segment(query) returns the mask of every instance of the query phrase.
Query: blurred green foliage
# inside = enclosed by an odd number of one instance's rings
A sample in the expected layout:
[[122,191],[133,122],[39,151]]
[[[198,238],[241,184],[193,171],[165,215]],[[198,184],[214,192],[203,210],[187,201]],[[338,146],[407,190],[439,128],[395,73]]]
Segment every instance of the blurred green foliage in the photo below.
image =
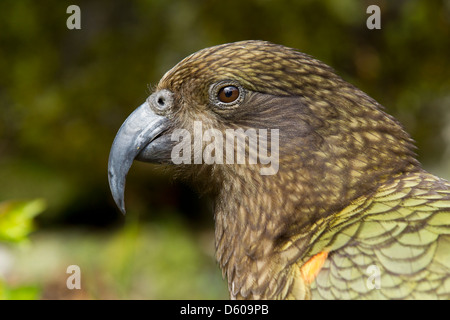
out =
[[[211,237],[212,233],[194,234],[184,228],[180,221],[171,219],[154,224],[131,221],[118,230],[104,231],[95,233],[80,229],[73,230],[40,232],[33,237],[33,246],[26,249],[14,251],[15,263],[15,274],[20,276],[21,283],[35,283],[41,290],[41,299],[227,299],[228,295],[225,282],[222,278],[213,257],[214,251],[213,242],[204,240]],[[81,290],[70,290],[66,288],[67,266],[77,264],[81,271]]]
[[[148,164],[135,164],[128,177],[126,197],[129,219],[148,222],[148,227],[129,226],[114,206],[107,185],[107,162],[110,146],[121,123],[132,110],[141,104],[162,75],[182,58],[207,46],[245,39],[262,39],[296,48],[329,64],[343,77],[386,106],[387,111],[398,118],[417,142],[419,158],[427,169],[445,178],[450,178],[450,4],[447,0],[405,0],[391,1],[330,0],[280,1],[270,0],[230,1],[134,0],[129,1],[1,0],[0,7],[0,199],[46,198],[48,206],[47,212],[37,217],[42,233],[36,234],[36,246],[51,246],[46,237],[68,247],[57,252],[82,248],[90,260],[107,264],[100,267],[93,263],[87,268],[98,268],[122,284],[122,289],[114,289],[114,297],[132,297],[137,280],[132,275],[145,265],[162,279],[153,286],[154,292],[140,291],[139,297],[193,297],[188,289],[196,282],[199,287],[210,280],[201,276],[199,244],[189,238],[190,231],[197,235],[214,227],[207,199],[200,199],[186,185],[171,182],[168,173]],[[66,7],[76,3],[81,9],[81,30],[68,30]],[[368,30],[366,7],[376,3],[381,9],[381,30]],[[91,228],[87,236],[75,233],[74,238],[56,230],[69,225],[80,225]],[[179,273],[198,280],[183,283]],[[93,289],[86,297],[106,297]],[[149,260],[137,261],[148,256],[162,264],[153,266]],[[166,286],[173,286],[180,293],[167,293]],[[118,225],[119,229],[104,234],[105,229]],[[214,241],[211,233],[201,243]],[[100,261],[100,255],[110,256],[109,260]],[[204,286],[204,298],[209,292],[209,286]],[[160,223],[172,220],[183,223]],[[32,271],[23,270],[23,276]],[[181,283],[175,285],[172,278]]]
[[43,211],[45,207],[45,202],[41,199],[30,201],[13,201],[0,203],[0,241],[17,242],[21,242],[26,241],[29,234],[34,229],[33,218]]
[[[9,243],[22,244],[28,241],[28,236],[34,228],[33,218],[42,212],[45,208],[45,202],[41,199],[29,201],[12,201],[0,203],[0,245]],[[8,271],[8,265],[7,267],[9,257],[4,254],[0,254],[0,300],[5,299],[23,300],[36,299],[39,295],[40,291],[38,286],[34,285],[11,287],[3,279]]]

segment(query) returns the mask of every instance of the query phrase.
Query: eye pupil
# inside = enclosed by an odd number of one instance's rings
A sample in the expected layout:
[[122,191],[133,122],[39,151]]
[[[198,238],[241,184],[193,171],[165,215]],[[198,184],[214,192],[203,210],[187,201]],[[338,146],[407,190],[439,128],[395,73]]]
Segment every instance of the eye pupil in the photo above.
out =
[[229,103],[233,102],[238,99],[239,95],[239,90],[237,87],[233,86],[228,86],[221,88],[218,93],[218,100],[224,103]]
[[225,96],[228,98],[232,97],[234,90],[229,87],[226,87],[224,90]]

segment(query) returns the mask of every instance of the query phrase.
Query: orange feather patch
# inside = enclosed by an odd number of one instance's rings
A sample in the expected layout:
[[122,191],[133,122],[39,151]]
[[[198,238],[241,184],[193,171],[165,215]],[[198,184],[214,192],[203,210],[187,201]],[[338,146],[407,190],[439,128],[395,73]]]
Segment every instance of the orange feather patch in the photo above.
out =
[[328,252],[326,251],[322,251],[314,256],[305,263],[301,268],[301,273],[304,280],[307,284],[311,284],[317,276],[321,269],[328,256]]

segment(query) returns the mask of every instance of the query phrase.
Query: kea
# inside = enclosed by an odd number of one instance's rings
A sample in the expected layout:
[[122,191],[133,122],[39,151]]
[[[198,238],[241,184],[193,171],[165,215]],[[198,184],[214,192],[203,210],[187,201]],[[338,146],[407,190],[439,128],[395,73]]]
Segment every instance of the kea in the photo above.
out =
[[111,148],[108,166],[110,188],[116,204],[125,214],[124,193],[126,176],[134,159],[172,167],[175,178],[186,179],[214,201],[216,259],[227,282],[231,299],[450,299],[450,183],[425,171],[416,158],[414,142],[395,118],[387,114],[378,102],[337,75],[331,67],[298,50],[264,41],[241,41],[207,48],[188,56],[165,74],[145,102],[129,116],[118,131]]

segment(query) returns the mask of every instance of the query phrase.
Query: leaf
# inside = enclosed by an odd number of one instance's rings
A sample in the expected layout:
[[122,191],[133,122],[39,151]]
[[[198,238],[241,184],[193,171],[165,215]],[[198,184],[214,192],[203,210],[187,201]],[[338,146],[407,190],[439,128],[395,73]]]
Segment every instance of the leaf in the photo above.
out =
[[33,218],[42,212],[46,207],[46,203],[42,198],[29,201],[8,201],[0,203],[0,241],[19,242],[26,240],[29,233],[34,230]]

